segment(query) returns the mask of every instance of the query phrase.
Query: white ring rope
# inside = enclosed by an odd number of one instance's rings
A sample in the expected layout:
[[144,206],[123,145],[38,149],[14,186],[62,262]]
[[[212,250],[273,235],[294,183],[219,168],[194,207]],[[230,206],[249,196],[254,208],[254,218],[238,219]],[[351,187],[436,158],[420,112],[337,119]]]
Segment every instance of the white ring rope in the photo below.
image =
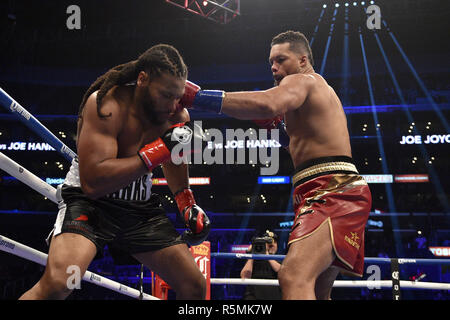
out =
[[0,151],[0,168],[16,178],[33,189],[46,197],[55,203],[58,203],[57,190],[53,187],[11,159],[5,155]]
[[[333,287],[340,288],[361,288],[366,287],[370,289],[392,288],[392,280],[337,280],[333,283]],[[209,283],[217,285],[229,284],[234,285],[261,285],[278,286],[279,284],[278,280],[274,279],[251,279],[229,278],[211,278]],[[413,281],[406,281],[400,280],[400,287],[403,289],[425,289],[446,290],[450,290],[450,283],[417,282]]]
[[[45,266],[47,261],[47,254],[0,235],[0,250],[4,251]],[[134,298],[139,298],[141,293],[137,290],[123,285],[110,279],[101,276],[87,270],[82,279],[94,284]],[[386,280],[376,281],[374,280],[336,280],[332,287],[341,288],[362,288],[366,287],[370,289],[392,288],[392,280]],[[279,282],[275,279],[253,279],[211,278],[209,282],[213,285],[222,285],[226,284],[235,285],[263,285],[278,286]],[[446,283],[418,282],[401,280],[400,285],[402,289],[421,289],[444,290],[450,290],[450,284]],[[143,293],[142,300],[158,300],[160,299],[148,294]]]
[[[15,241],[1,235],[0,236],[0,250],[7,252],[25,259],[39,264],[45,266],[47,262],[48,255],[44,253]],[[139,290],[129,287],[107,278],[101,276],[89,271],[86,271],[82,279],[90,283],[92,283],[98,286],[106,288],[133,298],[141,299]],[[142,300],[161,300],[153,296],[142,292]]]

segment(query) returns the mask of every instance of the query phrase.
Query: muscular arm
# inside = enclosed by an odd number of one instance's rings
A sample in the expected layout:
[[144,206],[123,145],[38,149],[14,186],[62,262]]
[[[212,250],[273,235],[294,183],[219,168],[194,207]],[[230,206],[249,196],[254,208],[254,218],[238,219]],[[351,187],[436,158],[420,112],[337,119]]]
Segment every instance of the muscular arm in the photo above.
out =
[[165,162],[162,166],[163,173],[167,181],[170,190],[174,195],[178,191],[182,190],[189,187],[189,180],[188,165],[184,164],[176,165],[171,162]]
[[[162,165],[163,174],[167,180],[169,188],[174,195],[176,192],[189,187],[189,180],[188,165],[183,163],[179,165],[175,165],[170,160]],[[188,112],[186,109],[182,109],[182,110],[171,117],[170,122],[173,124],[190,121],[190,117]]]
[[102,119],[97,114],[95,98],[97,96],[93,93],[86,103],[83,114],[83,125],[80,131],[78,142],[78,150],[80,177],[81,186],[85,194],[90,197],[95,199],[117,190],[127,185],[141,176],[148,171],[137,154],[135,156],[124,158],[117,158],[118,150],[118,145],[117,138],[122,126],[123,119],[120,113],[120,106],[112,97],[105,97],[102,111],[105,115],[111,113],[111,116]]
[[246,92],[227,92],[224,97],[221,112],[235,118],[243,120],[265,119],[272,118],[298,108],[304,103],[307,98],[313,82],[315,80],[312,76],[299,74],[287,76],[281,81],[279,86],[264,91]]

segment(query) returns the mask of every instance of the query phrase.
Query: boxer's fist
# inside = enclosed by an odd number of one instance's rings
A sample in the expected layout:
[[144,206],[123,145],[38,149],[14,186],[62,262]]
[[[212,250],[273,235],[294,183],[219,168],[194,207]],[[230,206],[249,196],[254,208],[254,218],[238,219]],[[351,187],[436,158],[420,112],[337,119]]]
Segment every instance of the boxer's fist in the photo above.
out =
[[[138,151],[138,154],[150,171],[154,168],[163,163],[171,158],[171,151],[178,143],[185,144],[190,143],[193,137],[198,137],[204,140],[203,131],[200,129],[194,128],[194,124],[190,122],[179,123],[172,126],[158,139],[146,145]],[[190,148],[191,152],[195,152],[194,148]]]
[[182,237],[189,245],[194,246],[200,244],[205,241],[209,234],[211,226],[210,221],[208,217],[204,211],[196,204],[192,191],[189,189],[185,189],[176,194],[175,197],[180,214],[181,218],[188,229],[184,231]]
[[180,99],[179,105],[183,108],[190,108],[194,105],[193,104],[196,94],[200,91],[201,87],[197,85],[190,81],[186,80],[184,96]]
[[185,92],[178,105],[177,109],[187,108],[187,109],[191,108],[202,111],[206,111],[211,112],[220,113],[222,107],[222,103],[224,95],[224,91],[218,90],[201,90],[200,86],[197,85],[187,80],[185,86]]
[[[268,130],[277,129],[279,130],[279,142],[283,147],[287,148],[289,145],[290,139],[286,131],[286,126],[283,119],[283,116],[278,116],[276,117],[271,119],[255,120],[251,120],[260,127]],[[269,133],[270,135],[270,130]]]
[[269,119],[252,120],[252,122],[253,122],[259,126],[261,128],[268,129],[266,130],[274,129],[278,128],[278,125],[283,121],[283,117],[281,116],[277,116],[277,117]]

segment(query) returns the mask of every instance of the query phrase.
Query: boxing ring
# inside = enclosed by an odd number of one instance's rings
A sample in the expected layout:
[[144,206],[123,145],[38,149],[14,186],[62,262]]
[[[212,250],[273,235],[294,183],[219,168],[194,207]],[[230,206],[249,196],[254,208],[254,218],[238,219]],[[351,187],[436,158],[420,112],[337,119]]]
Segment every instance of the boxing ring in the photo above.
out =
[[[394,297],[400,297],[400,289],[450,290],[450,283],[425,282],[400,280],[399,265],[406,264],[433,265],[446,266],[450,265],[450,259],[380,258],[365,258],[365,264],[391,264],[391,280],[335,280],[333,287],[338,288],[366,288],[373,289],[392,288]],[[32,115],[4,91],[0,87],[0,104],[29,128],[41,137],[69,161],[75,158],[76,154],[45,127]],[[0,152],[0,168],[50,200],[56,204],[62,199],[57,189],[53,187],[5,155]],[[159,298],[143,292],[142,283],[139,290],[126,286],[120,283],[87,270],[81,279],[98,286],[106,288],[133,298],[144,300],[159,300]],[[47,254],[27,246],[7,237],[0,235],[0,250],[39,264],[45,266],[47,261]],[[208,285],[264,285],[279,286],[278,280],[254,279],[211,278]],[[245,254],[233,253],[210,253],[208,265],[211,259],[243,259],[272,260],[283,260],[285,255],[277,255]]]

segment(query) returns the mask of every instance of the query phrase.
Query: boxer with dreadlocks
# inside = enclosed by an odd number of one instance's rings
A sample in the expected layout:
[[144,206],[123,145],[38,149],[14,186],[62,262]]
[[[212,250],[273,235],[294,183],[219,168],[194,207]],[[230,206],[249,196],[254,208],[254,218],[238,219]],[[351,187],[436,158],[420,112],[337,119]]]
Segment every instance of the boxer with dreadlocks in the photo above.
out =
[[[64,183],[60,188],[62,198],[54,227],[49,237],[50,243],[48,261],[42,277],[33,287],[22,295],[21,299],[66,299],[75,285],[68,285],[70,275],[67,271],[69,266],[78,266],[81,278],[91,262],[107,246],[113,256],[138,261],[156,273],[168,283],[180,299],[201,299],[205,297],[206,283],[186,244],[195,245],[204,241],[209,233],[210,222],[203,210],[197,206],[192,192],[189,188],[187,164],[175,165],[171,160],[171,149],[179,143],[176,132],[183,131],[195,135],[187,110],[178,108],[179,100],[183,96],[188,71],[179,52],[171,45],[159,44],[150,48],[136,60],[114,67],[97,79],[87,91],[82,100],[77,127],[77,148],[78,158],[73,161]],[[151,192],[151,182],[152,170],[161,164],[170,189],[175,196],[181,218],[188,229],[180,236],[165,213],[158,195]]]

